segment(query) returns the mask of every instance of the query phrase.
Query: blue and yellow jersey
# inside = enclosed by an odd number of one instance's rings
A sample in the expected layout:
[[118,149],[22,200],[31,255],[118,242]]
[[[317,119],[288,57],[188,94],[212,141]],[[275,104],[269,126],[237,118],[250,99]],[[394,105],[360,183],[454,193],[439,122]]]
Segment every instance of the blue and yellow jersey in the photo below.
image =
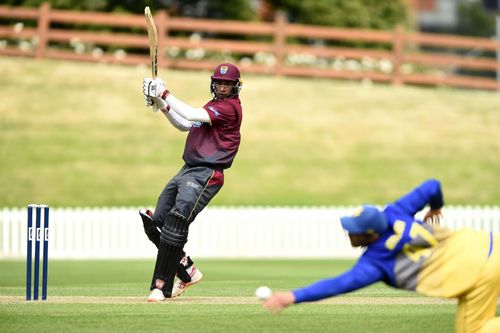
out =
[[472,286],[477,279],[491,252],[492,237],[491,233],[465,230],[455,232],[442,228],[434,228],[416,219],[414,215],[428,205],[433,209],[440,209],[444,203],[439,182],[435,180],[428,180],[395,202],[386,206],[383,212],[390,224],[389,230],[373,243],[368,246],[355,265],[348,271],[336,277],[324,279],[304,288],[293,290],[297,303],[318,300],[356,290],[380,281],[397,288],[415,291],[431,296],[444,297],[456,297]]

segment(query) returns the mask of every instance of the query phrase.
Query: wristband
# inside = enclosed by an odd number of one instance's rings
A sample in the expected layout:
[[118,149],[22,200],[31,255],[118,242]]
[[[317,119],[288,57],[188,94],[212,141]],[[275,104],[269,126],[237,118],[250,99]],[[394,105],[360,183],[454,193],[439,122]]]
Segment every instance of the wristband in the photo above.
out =
[[165,89],[161,96],[161,97],[164,101],[170,93],[171,92],[167,89]]
[[166,101],[161,98],[154,98],[155,100],[155,102],[159,110],[161,110],[163,112],[168,112],[170,108],[167,103]]

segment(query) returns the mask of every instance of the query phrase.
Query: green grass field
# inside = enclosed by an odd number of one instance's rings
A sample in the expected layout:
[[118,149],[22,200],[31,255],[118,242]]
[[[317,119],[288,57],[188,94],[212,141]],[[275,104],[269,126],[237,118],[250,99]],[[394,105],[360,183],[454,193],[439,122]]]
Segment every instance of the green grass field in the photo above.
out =
[[[500,97],[493,92],[389,86],[383,85],[364,86],[360,83],[319,79],[300,79],[247,75],[242,67],[244,84],[241,96],[244,106],[241,149],[233,166],[226,174],[225,186],[212,205],[332,205],[370,203],[383,204],[394,199],[428,177],[442,179],[447,204],[500,204],[500,185],[498,174],[500,163]],[[0,198],[0,206],[24,206],[30,202],[41,202],[56,206],[154,206],[158,195],[166,183],[181,167],[181,157],[185,135],[172,128],[162,114],[154,114],[143,106],[142,78],[149,73],[149,68],[0,57]],[[209,71],[159,70],[174,95],[194,106],[202,106],[209,98]]]
[[[299,79],[244,75],[244,87],[241,95],[244,106],[243,140],[238,157],[226,176],[225,187],[210,205],[337,205],[366,203],[383,204],[394,199],[430,176],[442,180],[447,204],[499,205],[500,201],[500,181],[498,177],[500,162],[500,97],[492,92],[373,85],[318,79]],[[455,304],[446,301],[430,299],[391,289],[379,284],[330,301],[292,307],[277,317],[266,313],[252,295],[256,287],[265,284],[278,291],[306,285],[320,278],[336,275],[351,265],[351,261],[290,260],[246,261],[201,260],[197,262],[205,275],[205,280],[178,299],[160,304],[146,304],[153,261],[54,261],[50,263],[49,301],[44,303],[24,302],[25,267],[23,261],[0,260],[0,332],[330,332],[424,333],[453,331]],[[0,207],[20,207],[32,202],[45,203],[53,207],[74,206],[153,206],[160,191],[181,166],[181,156],[185,135],[173,129],[161,114],[153,114],[143,106],[142,78],[150,73],[147,68],[0,57]],[[159,71],[177,97],[194,106],[202,106],[209,98],[209,72]]]
[[362,332],[379,333],[453,332],[455,304],[450,301],[417,296],[416,294],[397,290],[378,284],[351,294],[318,303],[303,304],[289,308],[277,316],[267,313],[253,296],[255,288],[261,285],[267,285],[276,290],[285,290],[305,285],[324,277],[335,275],[351,266],[352,261],[346,260],[198,260],[197,264],[205,276],[201,283],[192,287],[181,297],[161,304],[150,304],[146,302],[153,261],[51,261],[49,268],[49,296],[46,302],[24,302],[25,264],[21,261],[0,261],[0,333],[15,332],[165,332],[331,332],[354,333]]

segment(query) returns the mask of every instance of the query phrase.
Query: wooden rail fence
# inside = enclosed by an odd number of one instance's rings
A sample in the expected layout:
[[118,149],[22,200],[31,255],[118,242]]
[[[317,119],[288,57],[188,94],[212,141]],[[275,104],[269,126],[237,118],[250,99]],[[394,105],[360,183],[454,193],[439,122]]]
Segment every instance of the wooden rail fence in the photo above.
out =
[[[159,34],[159,66],[165,68],[212,70],[220,61],[227,60],[237,62],[245,73],[263,73],[273,75],[316,77],[384,82],[395,84],[408,84],[459,87],[492,90],[500,90],[500,81],[495,78],[496,72],[500,70],[500,63],[495,58],[495,53],[500,51],[500,41],[484,38],[475,38],[408,32],[399,26],[393,31],[360,30],[290,24],[282,14],[277,14],[274,23],[257,23],[223,20],[212,20],[169,17],[165,11],[157,11],[155,18]],[[105,13],[54,10],[46,3],[37,8],[0,6],[0,55],[126,64],[149,64],[145,21],[142,15],[121,15]]]

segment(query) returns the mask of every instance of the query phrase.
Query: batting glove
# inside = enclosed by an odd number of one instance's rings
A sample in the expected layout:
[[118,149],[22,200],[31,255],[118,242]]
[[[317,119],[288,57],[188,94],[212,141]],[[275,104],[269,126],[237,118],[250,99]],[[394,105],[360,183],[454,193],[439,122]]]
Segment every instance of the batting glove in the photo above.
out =
[[165,83],[162,79],[158,78],[154,79],[148,78],[144,78],[143,83],[143,92],[146,97],[159,98],[161,98],[163,93],[167,90],[166,87]]
[[143,91],[145,103],[146,107],[152,107],[152,111],[155,112],[165,109],[167,106],[166,102],[161,98],[163,93],[168,90],[166,89],[165,82],[159,78],[155,79],[149,78],[144,78],[143,83]]
[[155,79],[149,78],[145,78],[143,81],[143,91],[145,99],[145,105],[148,107],[152,107],[153,112],[160,110],[167,113],[170,108],[165,101],[166,96],[168,96],[169,92],[165,85],[165,82],[159,78]]
[[146,107],[150,107],[154,105],[154,102],[152,98],[148,96],[144,95],[144,99],[145,105]]
[[148,95],[149,88],[150,84],[153,80],[152,78],[144,78],[143,83],[143,90],[145,106],[148,107],[150,107],[154,105],[154,102],[151,96]]

